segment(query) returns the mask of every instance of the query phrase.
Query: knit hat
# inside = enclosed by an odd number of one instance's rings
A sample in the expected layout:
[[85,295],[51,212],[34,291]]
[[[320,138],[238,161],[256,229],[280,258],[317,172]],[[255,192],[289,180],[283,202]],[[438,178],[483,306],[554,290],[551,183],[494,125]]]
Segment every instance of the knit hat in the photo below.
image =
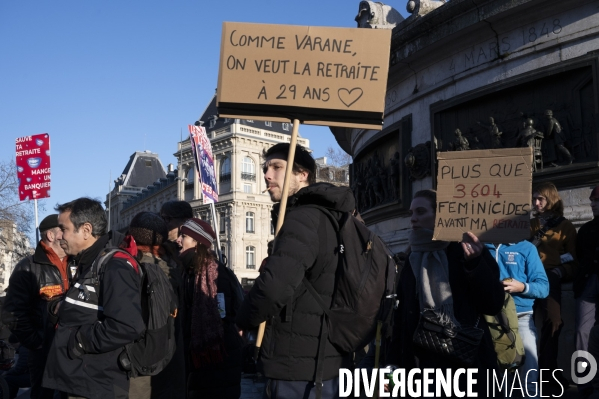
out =
[[183,225],[180,230],[181,234],[184,234],[192,238],[208,248],[210,248],[216,239],[216,235],[210,225],[200,219],[193,218],[186,221]]
[[599,199],[599,186],[596,186],[591,192],[589,199]]
[[168,238],[168,231],[167,226],[163,219],[158,214],[150,212],[139,212],[132,220],[129,227],[129,234],[133,236],[137,244],[151,246],[161,245]]
[[188,202],[182,201],[168,201],[162,205],[160,212],[160,216],[166,219],[189,219],[193,217],[193,211],[191,206]]
[[53,214],[49,215],[43,219],[39,226],[39,230],[40,232],[44,232],[53,228],[58,227],[58,214]]

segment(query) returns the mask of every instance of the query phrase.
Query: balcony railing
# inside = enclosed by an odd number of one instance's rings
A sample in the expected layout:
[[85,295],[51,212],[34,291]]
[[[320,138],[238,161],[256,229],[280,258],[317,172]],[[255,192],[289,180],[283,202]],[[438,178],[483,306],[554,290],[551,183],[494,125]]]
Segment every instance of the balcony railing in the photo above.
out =
[[242,180],[252,181],[256,181],[256,174],[254,173],[250,173],[242,172],[241,175]]
[[231,180],[231,174],[229,173],[227,174],[221,174],[219,180],[219,182],[230,182]]

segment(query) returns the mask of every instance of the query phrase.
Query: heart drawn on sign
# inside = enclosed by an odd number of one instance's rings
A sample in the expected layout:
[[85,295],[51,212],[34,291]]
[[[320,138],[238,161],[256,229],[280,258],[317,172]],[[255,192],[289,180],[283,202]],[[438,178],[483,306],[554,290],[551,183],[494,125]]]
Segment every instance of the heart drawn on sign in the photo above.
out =
[[357,87],[350,90],[345,88],[338,89],[338,95],[341,102],[349,108],[361,98],[363,94],[363,90]]

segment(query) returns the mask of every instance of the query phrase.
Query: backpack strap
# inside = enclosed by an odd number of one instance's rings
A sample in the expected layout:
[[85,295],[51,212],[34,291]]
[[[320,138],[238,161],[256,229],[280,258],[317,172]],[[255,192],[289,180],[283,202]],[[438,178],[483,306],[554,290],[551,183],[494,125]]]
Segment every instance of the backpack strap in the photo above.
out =
[[[327,217],[331,223],[335,231],[337,236],[338,248],[337,247],[338,253],[343,253],[344,249],[342,240],[340,232],[341,231],[341,227],[339,223],[335,217],[328,208],[321,206],[313,204],[302,205],[302,208],[311,208],[320,210]],[[348,218],[343,218],[342,225],[347,222]],[[342,260],[340,256],[338,260],[338,266]],[[316,276],[320,275],[318,273]],[[349,216],[349,213],[346,214]]]
[[91,268],[90,272],[84,277],[84,281],[90,281],[94,285],[99,284],[101,278],[100,278],[104,271],[104,266],[113,256],[130,261],[132,267],[143,277],[143,272],[138,263],[136,259],[128,252],[119,248],[105,249],[94,261]]
[[[337,235],[337,241],[341,243],[340,230],[339,223],[330,211],[325,207],[317,205],[311,204],[303,205],[302,204],[301,208],[312,208],[317,209],[324,213],[328,218],[332,224],[335,231]],[[292,311],[294,298],[293,296],[285,306],[283,312],[283,316],[284,322],[292,322]],[[314,290],[313,294],[319,295]],[[304,278],[304,282],[308,281]],[[310,285],[312,289],[314,288]]]
[[328,325],[327,321],[330,315],[329,310],[322,298],[318,293],[310,282],[304,276],[303,283],[323,310],[322,320],[320,332],[320,338],[317,357],[314,383],[316,392],[316,399],[321,399],[322,396],[324,365],[325,350],[328,339]]

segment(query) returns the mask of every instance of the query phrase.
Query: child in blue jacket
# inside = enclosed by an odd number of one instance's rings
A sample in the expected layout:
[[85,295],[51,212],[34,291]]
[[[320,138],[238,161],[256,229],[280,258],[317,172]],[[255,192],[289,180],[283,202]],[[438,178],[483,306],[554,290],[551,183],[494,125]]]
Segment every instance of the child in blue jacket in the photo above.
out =
[[500,277],[503,282],[504,290],[512,295],[515,303],[518,316],[518,324],[519,332],[525,348],[525,360],[518,370],[523,389],[525,380],[528,397],[536,397],[538,393],[538,374],[537,335],[533,314],[534,299],[546,298],[549,293],[549,284],[545,270],[538,254],[537,248],[531,243],[526,240],[518,243],[502,244],[495,245],[487,243],[486,246],[495,258],[500,270]]

